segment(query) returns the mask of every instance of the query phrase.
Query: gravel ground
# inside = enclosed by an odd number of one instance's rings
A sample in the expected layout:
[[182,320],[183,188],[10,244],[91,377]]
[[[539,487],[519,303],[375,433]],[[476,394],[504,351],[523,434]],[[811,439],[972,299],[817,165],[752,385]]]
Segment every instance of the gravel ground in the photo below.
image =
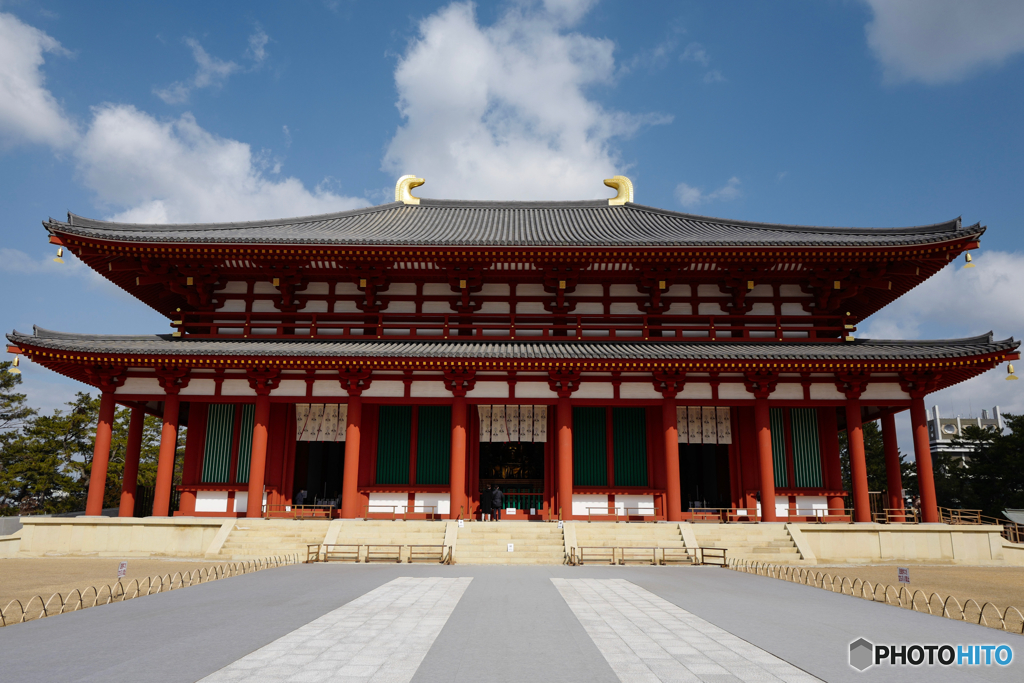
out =
[[[115,558],[78,558],[55,557],[51,558],[22,558],[0,559],[0,610],[14,599],[21,600],[23,604],[37,594],[45,601],[54,593],[65,595],[75,589],[83,590],[90,586],[99,587],[116,583],[120,560]],[[182,559],[129,559],[125,584],[133,579],[139,579],[178,572],[195,571],[205,567],[212,567],[224,563]]]
[[903,585],[913,592],[920,590],[929,595],[936,593],[944,599],[952,594],[962,605],[968,599],[973,599],[980,605],[990,601],[1002,609],[1013,606],[1024,612],[1024,567],[981,567],[938,565],[909,565],[910,583],[900,584],[897,575],[897,565],[858,565],[824,566],[820,565],[813,568],[818,572],[847,577],[851,580],[859,579],[891,585],[898,590]]

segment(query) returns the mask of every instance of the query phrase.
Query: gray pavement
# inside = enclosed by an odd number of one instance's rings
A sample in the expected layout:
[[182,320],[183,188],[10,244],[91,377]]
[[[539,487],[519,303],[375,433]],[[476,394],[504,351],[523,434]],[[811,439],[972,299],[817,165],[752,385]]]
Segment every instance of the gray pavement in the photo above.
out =
[[[0,679],[15,681],[193,682],[218,671],[398,577],[473,577],[411,679],[419,683],[438,681],[617,681],[618,677],[550,579],[623,579],[804,671],[825,681],[1019,681],[1024,679],[1024,637],[900,609],[777,580],[712,568],[670,567],[548,567],[363,565],[334,564],[285,567],[0,629]],[[1008,667],[874,667],[861,674],[847,666],[848,644],[861,636],[875,643],[1007,644],[1014,648],[1015,662]]]

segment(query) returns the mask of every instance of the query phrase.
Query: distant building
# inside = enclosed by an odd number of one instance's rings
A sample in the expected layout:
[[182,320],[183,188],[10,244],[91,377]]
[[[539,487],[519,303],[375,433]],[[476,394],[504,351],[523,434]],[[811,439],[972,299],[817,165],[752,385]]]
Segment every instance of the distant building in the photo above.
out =
[[993,407],[991,415],[988,410],[983,410],[980,418],[965,418],[958,416],[950,418],[941,418],[938,406],[933,406],[928,424],[930,444],[932,453],[954,453],[964,458],[969,454],[969,449],[956,446],[955,441],[963,438],[965,429],[970,426],[978,427],[997,431],[1001,433],[1005,428],[1005,423],[1002,417],[998,406]]

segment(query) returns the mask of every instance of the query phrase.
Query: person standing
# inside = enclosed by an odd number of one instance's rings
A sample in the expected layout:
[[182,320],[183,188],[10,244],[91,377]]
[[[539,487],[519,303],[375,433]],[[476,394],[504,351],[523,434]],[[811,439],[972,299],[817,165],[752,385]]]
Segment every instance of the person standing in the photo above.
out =
[[494,518],[496,521],[501,519],[501,514],[503,503],[503,493],[498,485],[495,485],[492,494],[492,506]]
[[481,517],[481,521],[490,521],[491,512],[492,510],[493,494],[491,485],[489,483],[485,489],[481,494],[480,499]]

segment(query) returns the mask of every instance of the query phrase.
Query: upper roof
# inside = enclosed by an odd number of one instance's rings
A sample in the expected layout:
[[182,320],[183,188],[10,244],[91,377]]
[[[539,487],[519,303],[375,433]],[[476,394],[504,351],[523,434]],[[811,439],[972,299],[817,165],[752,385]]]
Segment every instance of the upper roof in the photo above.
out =
[[731,342],[695,343],[660,342],[636,343],[540,342],[500,342],[494,343],[449,341],[425,342],[290,340],[258,340],[179,339],[168,335],[92,335],[57,332],[34,327],[32,336],[14,331],[7,338],[14,344],[78,353],[172,356],[231,356],[369,358],[398,358],[552,360],[626,359],[675,361],[700,360],[734,360],[857,361],[918,360],[971,357],[1012,350],[1020,344],[1012,338],[995,342],[992,332],[974,337],[945,340],[877,340],[863,339],[841,344]]
[[225,244],[240,243],[394,246],[575,247],[730,247],[891,247],[935,243],[981,235],[986,229],[979,224],[963,227],[959,218],[934,225],[900,228],[841,228],[783,225],[720,219],[659,209],[633,203],[611,207],[606,200],[559,202],[507,202],[422,199],[418,205],[397,202],[356,210],[287,219],[227,223],[142,225],[93,220],[69,213],[67,222],[51,219],[44,224],[47,230],[95,239],[131,242]]

